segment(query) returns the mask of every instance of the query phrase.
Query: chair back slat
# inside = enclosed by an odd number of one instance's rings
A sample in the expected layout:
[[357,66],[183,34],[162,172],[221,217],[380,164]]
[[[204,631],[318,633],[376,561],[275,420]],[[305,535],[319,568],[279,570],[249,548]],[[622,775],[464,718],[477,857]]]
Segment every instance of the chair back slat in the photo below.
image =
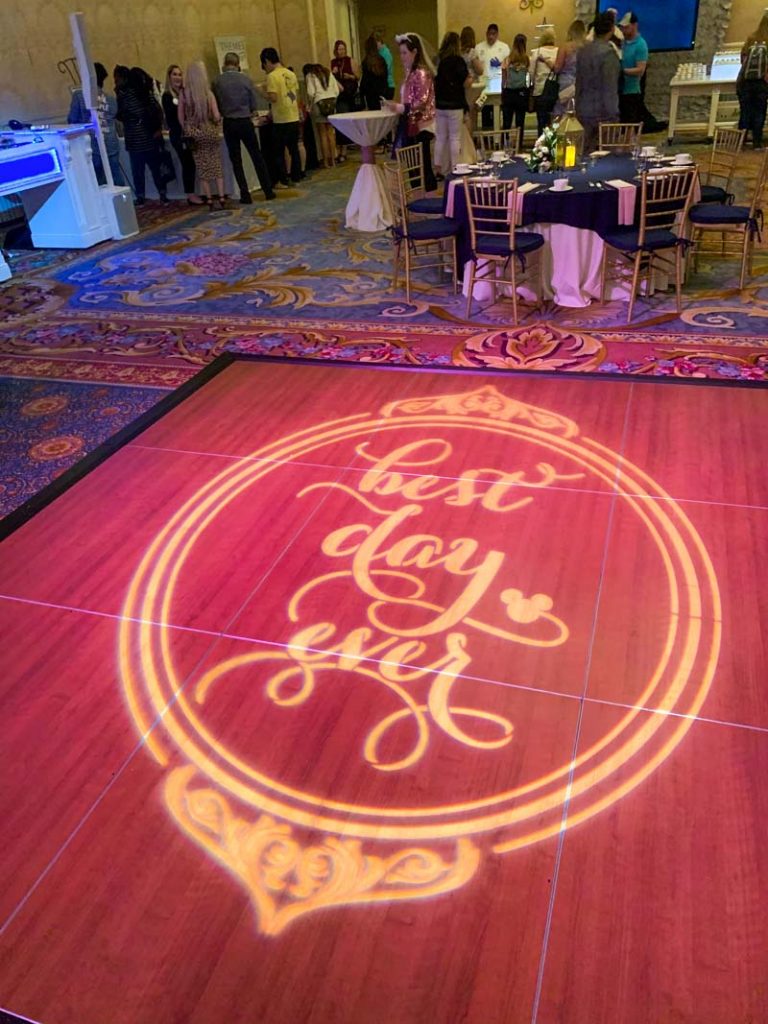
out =
[[383,169],[386,188],[391,202],[393,217],[393,226],[396,231],[407,237],[408,229],[408,214],[406,194],[403,182],[403,172],[397,162],[391,161],[384,164]]
[[487,159],[493,152],[503,150],[513,155],[518,154],[519,134],[517,129],[504,129],[480,131],[473,133],[473,138],[478,158]]
[[492,235],[497,240],[500,234],[506,233],[509,238],[510,248],[514,248],[515,216],[518,192],[518,179],[508,180],[500,180],[484,178],[464,179],[464,184],[469,223],[472,251],[476,252],[484,239]]
[[680,224],[686,222],[688,210],[691,204],[698,173],[695,167],[672,168],[660,173],[643,173],[641,177],[641,205],[638,242],[643,246],[648,231],[661,229],[672,231]]
[[397,164],[400,169],[407,204],[426,195],[423,160],[423,151],[420,143],[403,147],[397,150],[395,155]]
[[743,147],[746,134],[745,129],[716,128],[708,166],[705,175],[704,184],[710,185],[716,183],[728,190],[735,172],[737,159]]
[[639,123],[601,123],[599,127],[599,149],[615,152],[630,151],[639,143],[642,132],[643,124]]

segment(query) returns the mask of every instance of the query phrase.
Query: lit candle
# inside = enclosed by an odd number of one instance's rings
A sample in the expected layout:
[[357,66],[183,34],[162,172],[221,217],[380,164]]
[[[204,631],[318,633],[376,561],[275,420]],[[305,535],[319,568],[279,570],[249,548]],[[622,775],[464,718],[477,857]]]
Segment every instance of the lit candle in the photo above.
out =
[[565,167],[570,168],[575,167],[576,161],[576,146],[572,143],[567,143],[565,154]]

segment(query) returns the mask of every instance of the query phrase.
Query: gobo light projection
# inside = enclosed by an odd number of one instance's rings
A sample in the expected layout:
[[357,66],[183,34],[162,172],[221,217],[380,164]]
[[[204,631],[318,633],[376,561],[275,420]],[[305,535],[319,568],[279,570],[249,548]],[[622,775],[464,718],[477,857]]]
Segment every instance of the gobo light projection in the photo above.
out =
[[[275,936],[298,917],[324,907],[432,897],[467,885],[489,858],[505,855],[585,821],[627,794],[658,768],[686,735],[711,686],[720,644],[720,604],[715,574],[701,539],[682,509],[644,473],[595,440],[581,436],[578,425],[562,415],[508,398],[490,385],[456,394],[395,401],[378,410],[318,424],[264,446],[212,478],[175,512],[147,550],[129,588],[120,629],[121,673],[130,712],[164,774],[163,797],[178,826],[247,887],[261,932]],[[640,526],[640,549],[658,567],[663,591],[653,596],[656,650],[643,654],[649,670],[632,688],[605,735],[585,736],[574,755],[572,738],[538,758],[521,757],[521,727],[515,711],[523,702],[552,700],[533,686],[510,693],[497,672],[544,664],[583,640],[572,629],[578,597],[562,584],[554,566],[573,558],[579,539],[548,525],[562,495],[577,492],[620,505]],[[279,575],[289,594],[271,613],[269,629],[186,682],[173,657],[173,607],[194,567],[245,497],[255,523],[267,502],[313,509],[313,530],[297,534],[299,576]],[[279,564],[258,597],[269,604]],[[527,580],[540,573],[533,588],[520,582],[522,557]],[[538,537],[532,550],[516,537]]]

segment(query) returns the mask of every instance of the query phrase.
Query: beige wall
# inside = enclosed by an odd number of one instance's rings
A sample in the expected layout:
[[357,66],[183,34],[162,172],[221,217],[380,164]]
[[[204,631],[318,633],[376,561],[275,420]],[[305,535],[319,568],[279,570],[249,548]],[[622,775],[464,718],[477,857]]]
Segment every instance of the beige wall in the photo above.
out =
[[757,0],[734,0],[728,29],[726,33],[726,42],[742,42],[756,30],[766,4]]
[[[489,22],[499,23],[501,39],[510,44],[516,33],[521,32],[529,36],[529,46],[533,37],[539,33],[535,25],[545,19],[555,24],[558,39],[563,39],[568,26],[575,16],[575,0],[545,0],[543,8],[521,11],[516,0],[511,3],[499,4],[498,0],[436,0],[440,16],[440,30],[459,30],[466,25],[473,26],[479,41],[482,37]],[[726,34],[726,41],[743,41],[755,28],[766,4],[763,0],[733,0],[730,24]],[[621,12],[632,4],[628,1],[623,4],[619,2],[615,3]],[[674,6],[671,0],[670,9]]]
[[[85,12],[92,54],[110,69],[117,63],[142,66],[163,81],[168,63],[184,64],[202,56],[211,71],[215,71],[214,35],[245,35],[252,74],[259,79],[258,55],[261,48],[272,44],[282,49],[284,59],[298,69],[313,56],[307,0],[87,0],[0,0],[0,123],[14,116],[39,122],[66,114],[69,104],[69,79],[58,73],[57,62],[74,54],[67,15],[75,8]],[[327,48],[325,8],[323,0],[311,0],[316,35]]]
[[554,24],[558,39],[564,39],[568,26],[575,16],[575,6],[573,0],[545,0],[543,8],[520,10],[517,2],[500,4],[497,0],[445,0],[445,29],[459,31],[466,25],[474,27],[478,42],[484,37],[488,23],[495,22],[499,25],[501,39],[510,46],[516,33],[524,33],[528,38],[529,46],[533,45],[533,37],[540,33],[535,26],[545,20]]
[[[287,63],[298,69],[315,56],[324,63],[329,60],[333,29],[329,32],[329,10],[344,0],[99,0],[0,0],[0,123],[13,116],[40,122],[67,113],[70,81],[56,70],[57,62],[73,54],[67,13],[76,7],[86,14],[93,56],[111,69],[115,63],[140,64],[162,80],[168,62],[184,64],[201,55],[214,71],[214,35],[245,34],[250,59],[258,78],[258,52],[264,45],[277,45]],[[526,33],[531,44],[543,15],[555,24],[560,40],[574,15],[574,0],[545,0],[543,8],[521,11],[516,2],[499,6],[498,0],[358,0],[361,40],[373,24],[385,24],[390,35],[403,30],[419,31],[438,44],[438,33],[472,24],[480,40],[489,21],[499,22],[502,38],[510,44],[517,31]],[[754,29],[764,4],[753,0],[734,0],[727,41],[741,41]]]
[[393,36],[409,31],[418,33],[436,47],[439,45],[437,8],[435,0],[358,0],[358,19],[360,40],[363,47],[366,38],[374,28],[381,28],[385,31],[387,43],[393,55],[395,81],[398,86],[402,79],[402,66],[397,45]]

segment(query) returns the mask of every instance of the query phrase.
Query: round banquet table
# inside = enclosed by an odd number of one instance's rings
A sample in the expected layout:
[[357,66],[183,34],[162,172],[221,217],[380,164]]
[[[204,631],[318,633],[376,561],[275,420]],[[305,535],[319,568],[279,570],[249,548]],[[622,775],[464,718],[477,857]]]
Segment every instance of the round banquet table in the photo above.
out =
[[[588,306],[593,299],[599,298],[603,243],[599,233],[636,222],[639,215],[639,201],[634,203],[634,213],[620,219],[619,189],[607,184],[610,180],[619,180],[637,186],[637,163],[630,156],[613,155],[598,159],[585,169],[540,173],[530,171],[521,157],[500,165],[500,179],[518,179],[521,186],[529,182],[540,186],[524,196],[518,226],[523,230],[534,231],[543,235],[546,243],[544,255],[544,297],[564,306],[575,308]],[[457,239],[458,266],[464,267],[471,257],[471,245],[466,201],[461,177],[451,176],[445,190],[445,214],[459,220],[461,229]],[[608,298],[626,298],[627,288],[622,283],[609,282]],[[557,193],[551,190],[554,178],[567,177],[571,189]],[[475,289],[475,297],[482,300],[491,287],[480,282]],[[636,188],[628,198],[631,204],[639,192]]]
[[382,174],[375,161],[375,146],[397,126],[398,114],[387,111],[375,110],[336,114],[327,117],[329,122],[351,140],[361,147],[362,163],[355,180],[346,208],[346,227],[362,231],[374,232],[383,230],[393,223],[391,207]]

